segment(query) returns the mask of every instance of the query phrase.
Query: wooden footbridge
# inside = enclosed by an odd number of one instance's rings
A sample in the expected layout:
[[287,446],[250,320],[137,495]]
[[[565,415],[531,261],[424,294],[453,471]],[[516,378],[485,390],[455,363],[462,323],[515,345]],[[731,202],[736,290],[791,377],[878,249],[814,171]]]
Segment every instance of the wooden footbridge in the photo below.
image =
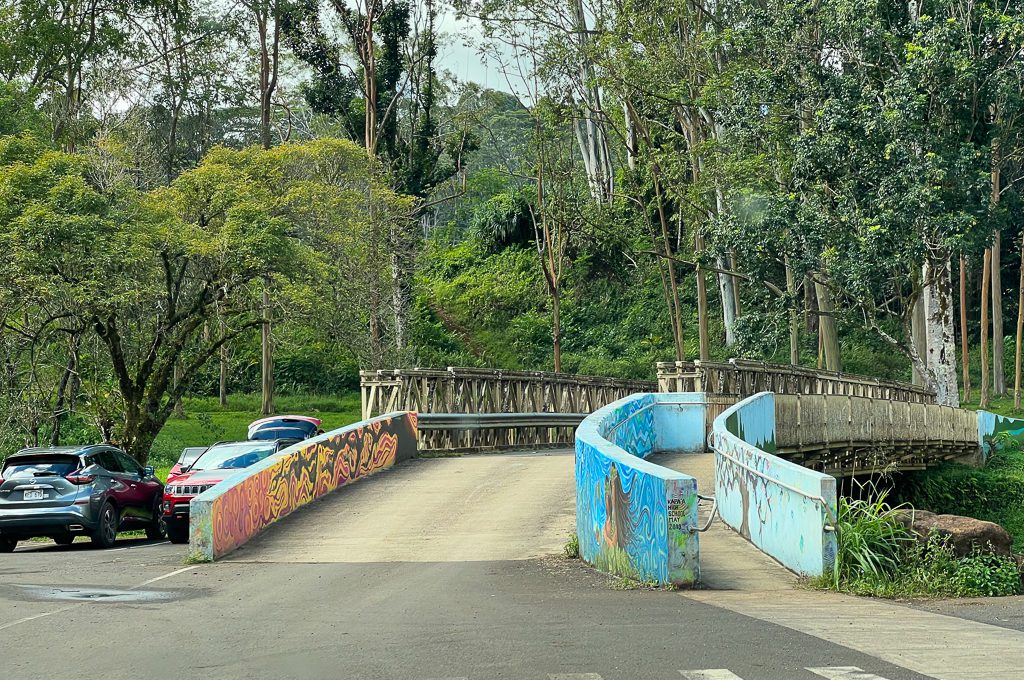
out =
[[742,360],[723,362],[659,362],[657,383],[567,374],[463,368],[365,371],[361,373],[363,419],[395,410],[410,410],[429,415],[421,418],[421,448],[428,450],[473,450],[513,447],[571,445],[575,423],[587,413],[635,392],[706,392],[709,424],[721,412],[744,397],[768,390],[776,394],[776,450],[779,455],[838,477],[881,470],[917,470],[948,459],[975,456],[980,453],[978,419],[976,412],[936,405],[933,393],[917,385],[846,374]]

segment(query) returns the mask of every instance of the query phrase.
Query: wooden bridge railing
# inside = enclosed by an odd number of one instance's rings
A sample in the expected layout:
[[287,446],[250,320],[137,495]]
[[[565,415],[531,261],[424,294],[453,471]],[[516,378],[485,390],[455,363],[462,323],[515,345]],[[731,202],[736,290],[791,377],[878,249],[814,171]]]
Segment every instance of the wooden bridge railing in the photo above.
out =
[[[424,413],[589,413],[611,402],[634,393],[656,391],[656,382],[606,378],[561,373],[514,371],[450,367],[446,369],[399,369],[361,372],[362,414],[364,419],[396,410],[413,410]],[[545,445],[567,445],[572,443],[574,427],[544,428],[492,428],[468,430],[421,431],[421,448],[429,450]]]
[[844,395],[777,395],[775,399],[776,428],[775,432],[777,453],[804,466],[836,476],[845,476],[890,468],[901,471],[919,470],[944,460],[977,455],[980,451],[977,412],[933,404]]
[[658,362],[659,392],[701,391],[722,396],[745,397],[764,391],[770,391],[779,394],[816,394],[854,396],[894,401],[929,404],[935,403],[935,395],[926,388],[908,383],[813,369],[797,366],[772,364],[749,360],[733,359],[726,363],[702,361],[686,362]]

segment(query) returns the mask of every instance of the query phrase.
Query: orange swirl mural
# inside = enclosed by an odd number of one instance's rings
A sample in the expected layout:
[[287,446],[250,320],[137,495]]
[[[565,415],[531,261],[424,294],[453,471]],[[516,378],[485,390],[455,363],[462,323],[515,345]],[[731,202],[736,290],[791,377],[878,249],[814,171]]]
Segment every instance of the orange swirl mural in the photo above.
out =
[[387,415],[354,424],[328,433],[308,442],[303,442],[224,482],[232,486],[218,493],[216,488],[192,500],[191,513],[191,547],[212,560],[225,555],[243,544],[270,524],[308,503],[345,485],[414,456],[416,452],[416,413],[400,413]]

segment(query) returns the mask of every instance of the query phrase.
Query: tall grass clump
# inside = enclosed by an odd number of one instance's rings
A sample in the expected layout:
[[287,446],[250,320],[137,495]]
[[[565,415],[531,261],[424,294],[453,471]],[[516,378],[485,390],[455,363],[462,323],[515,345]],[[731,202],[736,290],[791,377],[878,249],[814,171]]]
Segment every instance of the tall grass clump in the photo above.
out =
[[915,540],[912,534],[898,519],[897,510],[886,503],[887,491],[881,491],[872,499],[854,499],[843,497],[839,498],[836,530],[838,545],[830,585],[833,589],[842,589],[842,585],[862,581],[881,583],[891,580],[899,571],[904,554]]

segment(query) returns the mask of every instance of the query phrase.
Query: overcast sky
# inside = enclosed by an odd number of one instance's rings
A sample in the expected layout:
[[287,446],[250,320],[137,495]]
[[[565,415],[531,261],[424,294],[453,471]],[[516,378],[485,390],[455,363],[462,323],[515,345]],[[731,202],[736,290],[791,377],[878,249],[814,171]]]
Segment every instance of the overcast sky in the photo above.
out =
[[487,60],[480,55],[477,47],[481,34],[481,27],[477,21],[468,19],[458,20],[447,7],[439,16],[439,29],[447,38],[439,49],[438,56],[438,63],[441,68],[451,72],[462,82],[472,81],[493,89],[508,90],[508,86],[496,63]]

